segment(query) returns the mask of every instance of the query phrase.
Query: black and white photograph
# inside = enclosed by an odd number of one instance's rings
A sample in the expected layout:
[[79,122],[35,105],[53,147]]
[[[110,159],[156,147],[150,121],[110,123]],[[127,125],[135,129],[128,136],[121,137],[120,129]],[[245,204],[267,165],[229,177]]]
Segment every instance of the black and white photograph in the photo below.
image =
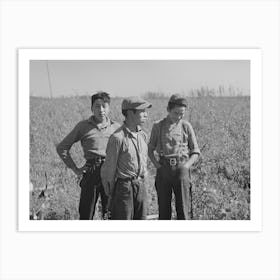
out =
[[[130,50],[134,55],[135,59],[61,60],[29,59],[29,114],[30,118],[29,145],[29,220],[73,220],[93,220],[92,223],[103,220],[143,220],[154,221],[159,220],[214,221],[251,221],[251,110],[252,58],[230,59],[231,55],[239,52],[224,51],[230,58],[208,59],[178,59],[179,50],[164,50],[168,55],[175,54],[176,59],[137,59],[137,51]],[[190,50],[183,50],[184,54],[191,54]],[[145,50],[153,54],[157,50]],[[260,50],[251,50],[254,55]]]
[[279,81],[280,61],[280,0],[187,0],[173,1],[79,0],[41,1],[23,0],[1,0],[0,5],[0,212],[0,279],[11,280],[91,280],[130,279],[181,280],[280,280],[280,218],[280,175],[280,109]]

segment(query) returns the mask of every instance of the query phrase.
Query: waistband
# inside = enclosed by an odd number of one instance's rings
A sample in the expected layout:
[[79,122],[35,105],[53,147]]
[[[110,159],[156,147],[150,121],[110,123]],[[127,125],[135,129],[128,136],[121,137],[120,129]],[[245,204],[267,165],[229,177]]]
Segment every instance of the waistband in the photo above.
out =
[[177,167],[178,165],[186,162],[187,161],[187,157],[181,156],[182,157],[178,156],[174,155],[175,156],[171,155],[173,156],[160,156],[160,164],[167,166],[173,167]]
[[186,155],[171,154],[167,155],[161,154],[160,155],[159,154],[160,158],[168,159],[171,158],[175,158],[179,159],[183,158],[186,159],[190,156]]
[[86,161],[86,164],[90,165],[94,165],[98,163],[103,163],[105,161],[105,157],[99,156],[95,156],[95,157]]
[[145,177],[146,176],[142,175],[137,177],[136,176],[134,177],[130,177],[122,178],[118,177],[117,180],[118,181],[122,181],[126,182],[131,181],[143,180]]
[[95,157],[95,158],[88,160],[87,160],[85,165],[86,167],[86,173],[94,173],[95,171],[100,169],[103,164],[105,160],[105,157]]

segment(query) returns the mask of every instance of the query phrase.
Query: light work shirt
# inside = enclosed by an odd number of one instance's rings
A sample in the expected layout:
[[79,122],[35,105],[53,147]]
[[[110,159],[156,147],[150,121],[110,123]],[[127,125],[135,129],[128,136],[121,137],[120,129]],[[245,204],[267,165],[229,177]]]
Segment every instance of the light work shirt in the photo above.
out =
[[117,178],[128,178],[141,176],[145,176],[147,171],[147,137],[145,132],[139,128],[137,132],[131,132],[124,124],[111,135],[109,139],[106,151],[106,158],[104,163],[101,169],[101,175],[103,184],[109,183],[112,186]]
[[96,156],[101,156],[105,157],[106,153],[106,148],[108,140],[110,136],[121,125],[109,119],[103,124],[96,122],[94,116],[91,116],[88,120],[84,120],[78,123],[74,128],[57,146],[57,152],[61,158],[69,168],[75,168],[76,166],[72,159],[70,154],[70,150],[73,144],[80,141],[83,151],[85,160],[89,160],[92,159]]
[[168,116],[162,120],[155,122],[152,128],[149,144],[149,146],[153,151],[155,150],[158,154],[169,155],[176,155],[180,156],[189,157],[193,154],[201,154],[199,149],[194,131],[190,123],[184,120],[180,120],[180,121],[176,123],[172,123]]

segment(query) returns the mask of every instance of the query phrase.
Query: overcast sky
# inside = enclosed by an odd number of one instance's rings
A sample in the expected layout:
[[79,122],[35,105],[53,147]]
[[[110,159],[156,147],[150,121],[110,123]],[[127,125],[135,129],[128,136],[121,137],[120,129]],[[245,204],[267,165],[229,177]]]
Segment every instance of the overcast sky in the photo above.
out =
[[213,60],[158,60],[146,61],[148,60],[118,61],[92,61],[88,60],[82,61],[66,60],[44,61],[34,60],[30,62],[30,93],[34,96],[51,96],[48,79],[47,64],[48,66],[52,91],[54,97],[76,95],[86,95],[91,94],[98,90],[106,91],[113,96],[121,96],[140,95],[148,91],[162,92],[168,94],[179,92],[187,94],[192,89],[197,89],[203,87],[207,87],[216,89],[220,86],[227,88],[231,86],[242,91],[245,95],[250,95],[250,62],[245,60],[229,60],[225,61]]

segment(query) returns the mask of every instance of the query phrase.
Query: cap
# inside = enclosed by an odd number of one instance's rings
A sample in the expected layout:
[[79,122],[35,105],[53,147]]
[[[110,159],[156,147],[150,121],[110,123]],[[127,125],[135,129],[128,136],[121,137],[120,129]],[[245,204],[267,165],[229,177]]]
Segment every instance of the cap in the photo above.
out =
[[152,104],[141,98],[137,96],[132,96],[134,97],[129,97],[124,99],[122,103],[122,110],[136,109],[137,110],[148,108],[152,107]]
[[169,102],[170,103],[172,103],[177,105],[186,106],[186,108],[188,104],[186,99],[183,95],[179,94],[174,94],[170,97]]

